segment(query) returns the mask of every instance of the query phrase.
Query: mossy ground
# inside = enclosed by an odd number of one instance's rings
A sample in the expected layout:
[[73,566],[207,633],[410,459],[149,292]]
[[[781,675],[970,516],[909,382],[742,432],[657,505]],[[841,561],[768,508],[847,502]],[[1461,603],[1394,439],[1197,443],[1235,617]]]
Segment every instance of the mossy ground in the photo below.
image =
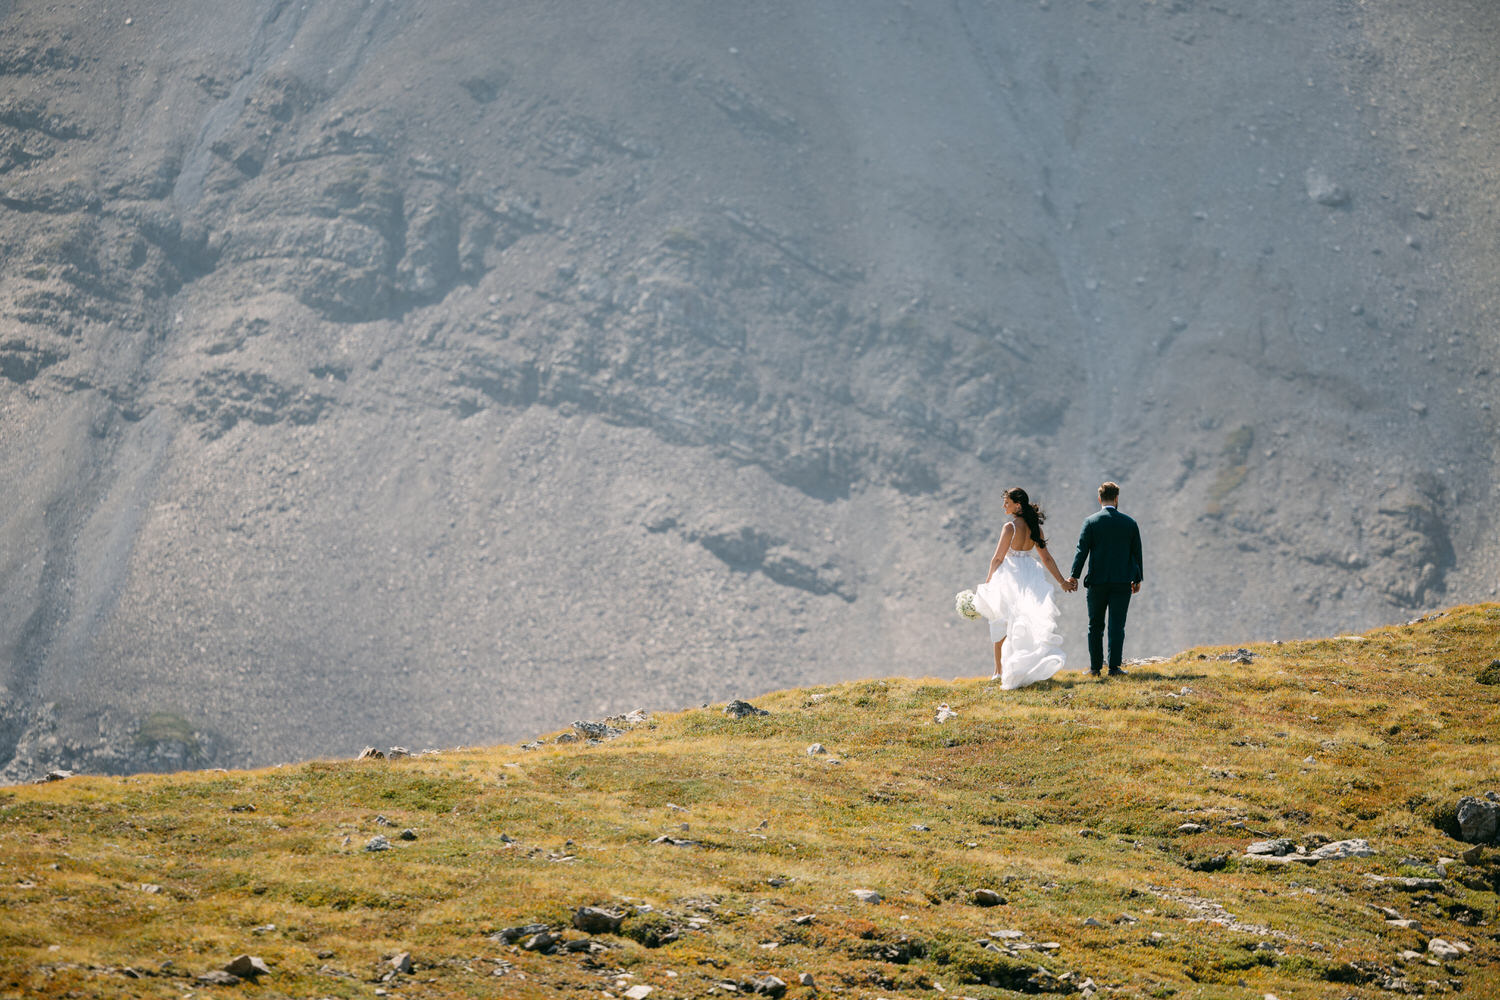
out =
[[[489,748],[393,761],[318,762],[251,772],[80,779],[0,790],[0,996],[178,996],[216,990],[255,996],[539,997],[620,995],[628,985],[652,985],[654,998],[695,997],[770,972],[793,984],[810,971],[822,995],[1011,997],[1037,966],[1095,982],[1104,997],[1311,997],[1382,996],[1381,980],[1402,978],[1414,991],[1500,997],[1500,871],[1493,848],[1475,864],[1437,864],[1465,850],[1438,827],[1458,796],[1500,788],[1495,689],[1476,675],[1500,654],[1500,605],[1490,603],[1362,636],[1252,647],[1250,665],[1213,659],[1222,649],[1193,650],[1105,684],[1073,675],[1011,693],[979,681],[884,680],[788,691],[756,699],[771,715],[732,721],[717,707],[658,717],[608,743]],[[542,955],[488,939],[499,928],[536,922],[565,928],[579,905],[604,905],[629,913],[620,933],[597,936],[604,950]],[[1366,838],[1378,853],[1368,858],[1272,869],[1239,859],[1249,841],[1283,836],[1298,840]],[[192,978],[248,951],[273,969],[259,984],[205,988]],[[1465,942],[1473,950],[1459,959],[1400,962],[1398,951],[1423,951],[1430,936]],[[1058,947],[1006,955],[978,944],[1003,928]],[[1411,893],[1368,876],[1442,876],[1442,889]],[[1421,932],[1391,927],[1372,903],[1421,921]],[[414,973],[380,982],[398,952],[411,952]],[[1004,905],[974,906],[977,888],[998,890]],[[392,851],[362,850],[377,833],[391,837]],[[859,903],[852,889],[878,890],[882,903]],[[940,702],[959,714],[941,725],[932,720]],[[652,843],[665,834],[695,845]]]

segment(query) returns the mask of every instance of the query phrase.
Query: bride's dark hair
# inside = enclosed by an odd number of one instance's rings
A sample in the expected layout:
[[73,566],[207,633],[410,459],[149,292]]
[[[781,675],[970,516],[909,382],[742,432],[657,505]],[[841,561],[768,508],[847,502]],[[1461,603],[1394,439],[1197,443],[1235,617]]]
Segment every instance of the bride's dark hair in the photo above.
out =
[[1004,496],[1018,504],[1021,508],[1020,513],[1022,518],[1025,522],[1036,545],[1040,548],[1046,548],[1046,541],[1040,525],[1045,521],[1045,515],[1039,506],[1030,503],[1028,495],[1024,489],[1016,487],[1005,490]]

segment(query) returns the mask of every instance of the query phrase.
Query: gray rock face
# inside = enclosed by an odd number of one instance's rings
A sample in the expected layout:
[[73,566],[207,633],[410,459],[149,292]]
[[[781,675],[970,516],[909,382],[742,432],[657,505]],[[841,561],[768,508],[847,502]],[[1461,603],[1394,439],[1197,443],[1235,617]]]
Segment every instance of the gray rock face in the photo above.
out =
[[734,700],[725,707],[724,712],[727,717],[738,719],[749,717],[770,715],[768,711],[741,700]]
[[[57,54],[5,59],[0,151],[0,510],[0,782],[59,770],[106,773],[356,755],[370,732],[410,746],[511,742],[626,703],[678,708],[755,692],[904,672],[923,662],[980,675],[989,651],[911,581],[973,582],[994,540],[997,490],[1018,481],[1045,504],[1062,538],[1092,509],[1095,479],[1120,477],[1162,573],[1132,616],[1132,657],[1275,632],[1310,634],[1399,620],[1433,605],[1491,597],[1500,545],[1476,501],[1495,483],[1496,336],[1498,250],[1456,207],[1491,205],[1498,182],[1473,138],[1499,126],[1481,78],[1500,11],[1483,3],[1458,20],[1437,0],[1344,11],[1287,0],[1146,5],[1123,22],[1107,5],[727,4],[610,0],[502,8],[455,0],[408,19],[368,3],[163,5],[128,30],[83,1],[0,6],[0,52]],[[1196,594],[1233,591],[1244,599],[1211,613]],[[1108,455],[1115,468],[1082,468],[1076,455]],[[1161,65],[1182,85],[1160,96]]]

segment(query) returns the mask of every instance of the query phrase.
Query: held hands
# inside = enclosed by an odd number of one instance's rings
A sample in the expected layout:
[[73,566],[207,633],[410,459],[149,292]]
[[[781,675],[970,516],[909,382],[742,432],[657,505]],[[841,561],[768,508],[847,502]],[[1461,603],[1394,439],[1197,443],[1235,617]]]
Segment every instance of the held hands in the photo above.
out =
[[1078,586],[1078,579],[1071,577],[1062,582],[1061,586],[1064,591],[1069,593],[1077,591]]

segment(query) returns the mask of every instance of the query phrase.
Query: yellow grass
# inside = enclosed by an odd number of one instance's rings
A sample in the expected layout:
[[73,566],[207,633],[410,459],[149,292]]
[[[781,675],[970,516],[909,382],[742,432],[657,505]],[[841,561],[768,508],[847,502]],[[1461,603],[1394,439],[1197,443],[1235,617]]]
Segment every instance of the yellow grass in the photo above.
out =
[[[77,779],[0,790],[0,996],[620,997],[630,985],[652,986],[654,999],[726,995],[765,973],[790,983],[788,996],[813,996],[796,982],[809,971],[821,996],[1014,996],[1035,989],[1076,990],[1086,979],[1105,997],[1390,996],[1378,987],[1388,977],[1437,993],[1500,997],[1500,879],[1494,848],[1473,864],[1446,863],[1440,890],[1409,892],[1367,876],[1439,876],[1438,862],[1466,848],[1438,827],[1459,796],[1500,789],[1494,687],[1478,674],[1500,655],[1500,604],[1465,608],[1361,637],[1251,647],[1249,665],[1213,659],[1222,649],[1197,649],[1108,683],[1070,678],[1005,693],[980,681],[885,680],[775,693],[756,702],[772,715],[726,719],[721,706],[658,717],[607,743],[511,746],[384,762],[319,762],[245,772]],[[575,908],[597,904],[626,915],[620,934],[597,934],[595,951],[529,952],[489,938],[511,925],[547,924],[574,942],[589,936],[570,927]],[[1284,836],[1315,847],[1320,839],[1367,838],[1375,857],[1271,868],[1240,859],[1250,841]],[[203,986],[193,979],[242,953],[259,955],[272,975],[236,987]],[[1397,961],[1432,937],[1461,941],[1472,950],[1449,961]],[[1014,954],[985,949],[1006,928],[1058,948]],[[1421,921],[1422,932],[1391,927],[1372,903]],[[390,957],[408,951],[416,969],[386,982]],[[1007,901],[978,907],[973,890],[994,889]],[[873,888],[884,900],[867,905],[850,894]],[[941,725],[932,720],[946,702],[959,714]],[[362,849],[378,833],[393,850]]]

